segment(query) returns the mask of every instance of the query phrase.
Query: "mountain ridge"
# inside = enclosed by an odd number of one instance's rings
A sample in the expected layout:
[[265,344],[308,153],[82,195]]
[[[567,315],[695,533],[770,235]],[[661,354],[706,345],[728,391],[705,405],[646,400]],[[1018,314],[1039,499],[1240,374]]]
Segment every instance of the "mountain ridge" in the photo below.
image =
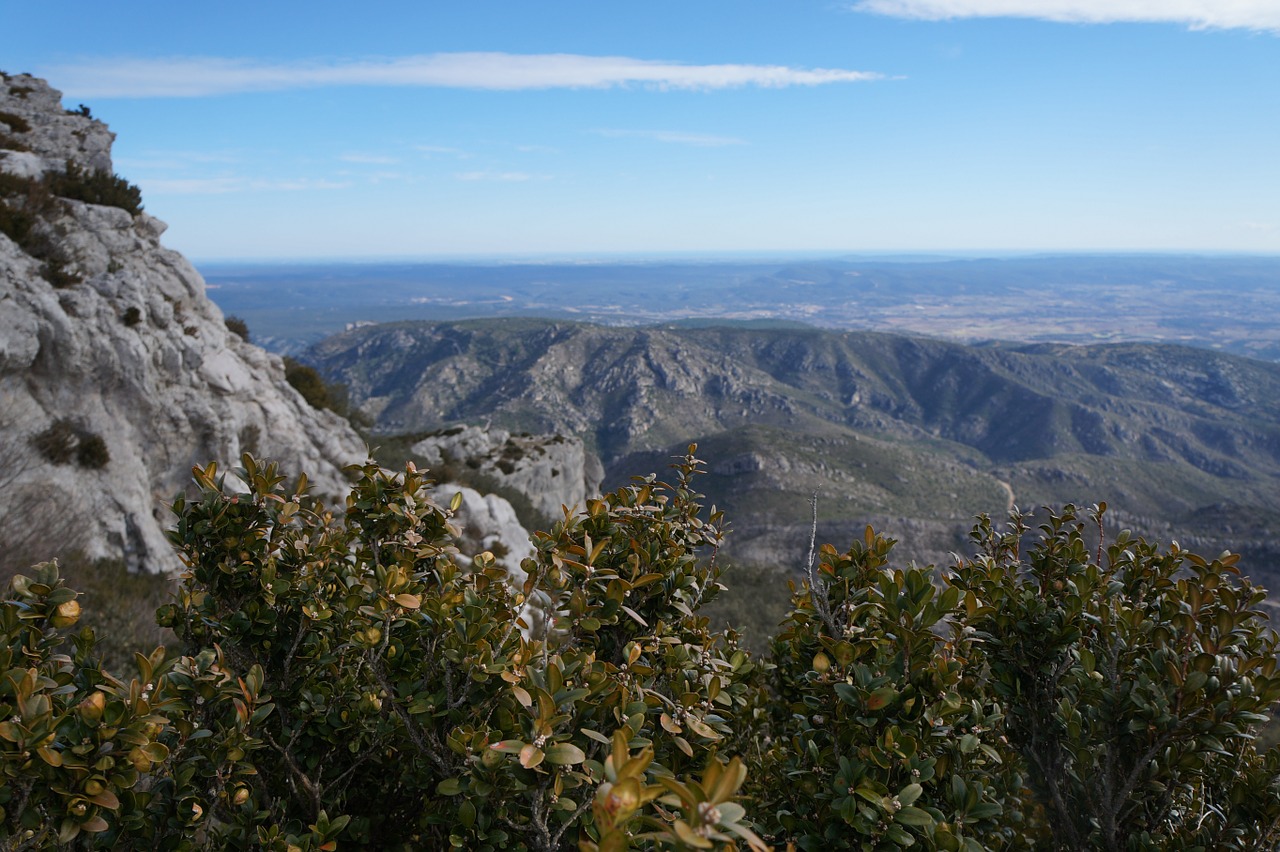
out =
[[[1201,507],[1235,505],[1274,529],[1280,506],[1280,365],[1207,350],[1161,344],[975,346],[885,333],[786,328],[700,327],[608,327],[558,320],[502,319],[447,322],[406,322],[356,328],[308,349],[307,358],[333,379],[349,383],[353,402],[375,417],[375,430],[388,433],[487,421],[506,429],[579,434],[604,460],[607,484],[656,468],[686,443],[697,441],[711,468],[706,490],[731,516],[745,540],[768,528],[786,528],[752,556],[771,559],[809,537],[808,496],[818,490],[820,522],[856,524],[867,517],[943,525],[918,555],[937,560],[964,543],[954,530],[976,512],[1004,513],[1010,488],[1019,506],[1107,500],[1125,517],[1153,526],[1176,520],[1186,524]],[[1186,533],[1216,542],[1211,526],[1191,524]]]

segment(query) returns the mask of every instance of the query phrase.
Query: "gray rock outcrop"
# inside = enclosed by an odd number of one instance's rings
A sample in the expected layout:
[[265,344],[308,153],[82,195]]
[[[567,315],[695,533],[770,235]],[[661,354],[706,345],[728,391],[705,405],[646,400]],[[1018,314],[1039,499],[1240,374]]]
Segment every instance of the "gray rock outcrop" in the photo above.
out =
[[562,515],[562,506],[582,508],[588,498],[598,496],[605,473],[599,459],[585,447],[581,439],[559,435],[544,436],[514,435],[502,429],[473,426],[457,426],[438,432],[413,445],[412,450],[429,468],[445,478],[455,475],[478,475],[494,483],[498,488],[509,489],[525,496],[535,511],[544,518],[556,518]]
[[522,560],[533,555],[534,551],[528,531],[522,526],[510,502],[494,494],[483,494],[470,487],[447,483],[434,487],[431,497],[442,506],[449,506],[456,493],[462,493],[462,500],[457,511],[459,534],[455,543],[464,558],[463,562],[485,551],[493,553],[497,562],[507,569],[519,585],[526,576],[521,567]]
[[0,224],[0,470],[0,545],[11,552],[21,544],[37,558],[76,548],[91,557],[124,557],[132,569],[160,571],[179,567],[163,533],[172,520],[166,505],[189,484],[191,466],[216,460],[229,471],[244,451],[276,460],[292,475],[305,471],[319,493],[337,497],[347,492],[342,466],[365,458],[364,444],[343,418],[311,408],[286,381],[281,360],[228,331],[220,310],[206,297],[204,280],[184,257],[160,244],[165,224],[144,213],[50,196],[34,206],[21,195],[22,182],[65,171],[69,161],[82,170],[111,172],[110,147],[114,136],[101,122],[62,109],[61,94],[36,77],[8,76],[0,80]]

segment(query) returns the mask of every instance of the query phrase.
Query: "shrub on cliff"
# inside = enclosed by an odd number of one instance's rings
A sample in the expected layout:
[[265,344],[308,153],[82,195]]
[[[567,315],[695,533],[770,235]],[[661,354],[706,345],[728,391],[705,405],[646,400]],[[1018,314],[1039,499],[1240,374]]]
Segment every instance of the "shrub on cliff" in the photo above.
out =
[[176,599],[157,614],[183,641],[186,656],[138,655],[136,678],[118,680],[93,663],[91,636],[81,634],[74,657],[60,654],[57,637],[79,617],[75,598],[48,564],[14,581],[0,612],[0,733],[0,843],[9,847],[336,849],[433,848],[499,849],[762,848],[758,835],[796,849],[1270,848],[1280,824],[1280,757],[1255,751],[1252,735],[1280,694],[1275,641],[1257,609],[1262,594],[1237,576],[1230,557],[1212,561],[1120,536],[1108,547],[1086,543],[1102,526],[1068,508],[1047,520],[1032,543],[1019,515],[1001,532],[984,519],[974,531],[980,554],[957,564],[940,587],[930,569],[891,567],[892,542],[870,531],[846,552],[822,548],[764,667],[697,612],[719,592],[720,518],[699,506],[692,449],[667,484],[649,476],[588,505],[535,537],[536,552],[515,582],[486,553],[461,566],[453,545],[452,511],[426,498],[427,479],[411,466],[400,476],[362,465],[341,519],[270,466],[246,456],[235,493],[213,465],[195,470],[198,495],[177,501],[173,540],[188,567]]
[[332,402],[327,385],[314,367],[304,364],[286,355],[283,360],[284,364],[286,381],[299,393],[310,406],[319,410],[331,409]]
[[101,169],[91,171],[84,169],[73,161],[68,160],[62,173],[51,173],[46,176],[45,181],[51,193],[56,196],[96,204],[121,208],[136,216],[142,212],[143,207],[140,189],[120,176]]

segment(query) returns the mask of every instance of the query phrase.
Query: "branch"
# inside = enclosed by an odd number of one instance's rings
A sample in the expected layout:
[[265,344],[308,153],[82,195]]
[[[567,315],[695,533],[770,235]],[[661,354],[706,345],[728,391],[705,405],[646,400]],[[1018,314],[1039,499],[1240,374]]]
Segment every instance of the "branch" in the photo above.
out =
[[812,524],[808,555],[806,566],[811,598],[815,610],[832,638],[839,638],[840,632],[831,611],[828,596],[829,585],[819,577],[814,567],[817,530],[817,503],[818,493],[815,489],[811,496]]
[[301,783],[304,790],[308,796],[313,809],[312,817],[317,819],[321,810],[321,795],[317,786],[299,767],[288,750],[280,746],[269,731],[263,731],[264,736],[271,746],[282,756],[294,780]]
[[443,773],[448,773],[451,768],[434,750],[429,747],[421,728],[400,704],[395,691],[387,679],[381,659],[369,666],[379,684],[387,694],[388,698],[396,714],[405,726],[408,733],[418,751],[425,756]]

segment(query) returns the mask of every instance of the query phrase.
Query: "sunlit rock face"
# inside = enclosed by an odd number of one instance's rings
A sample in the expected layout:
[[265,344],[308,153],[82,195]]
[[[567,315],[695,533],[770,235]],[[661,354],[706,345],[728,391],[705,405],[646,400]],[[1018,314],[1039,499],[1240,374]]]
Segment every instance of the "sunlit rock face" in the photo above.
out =
[[204,280],[183,256],[160,245],[165,224],[144,213],[52,196],[33,198],[42,177],[72,170],[111,172],[110,149],[114,136],[102,122],[63,110],[60,93],[32,76],[0,77],[0,190],[4,203],[0,233],[0,486],[0,544],[12,548],[20,539],[35,557],[78,548],[89,557],[124,557],[133,569],[160,571],[179,567],[163,533],[172,520],[166,505],[189,484],[191,466],[216,460],[224,471],[234,468],[243,452],[277,460],[291,476],[305,470],[318,493],[338,499],[347,491],[342,466],[365,458],[364,444],[343,418],[311,408],[286,381],[281,360],[228,331],[220,310],[206,297]]
[[492,481],[501,488],[510,489],[526,497],[534,511],[544,518],[559,518],[564,507],[583,509],[587,499],[599,495],[604,470],[598,458],[586,448],[580,438],[561,435],[514,435],[503,429],[472,426],[460,426],[442,430],[416,443],[411,449],[433,470],[446,475],[456,469],[463,468]]

